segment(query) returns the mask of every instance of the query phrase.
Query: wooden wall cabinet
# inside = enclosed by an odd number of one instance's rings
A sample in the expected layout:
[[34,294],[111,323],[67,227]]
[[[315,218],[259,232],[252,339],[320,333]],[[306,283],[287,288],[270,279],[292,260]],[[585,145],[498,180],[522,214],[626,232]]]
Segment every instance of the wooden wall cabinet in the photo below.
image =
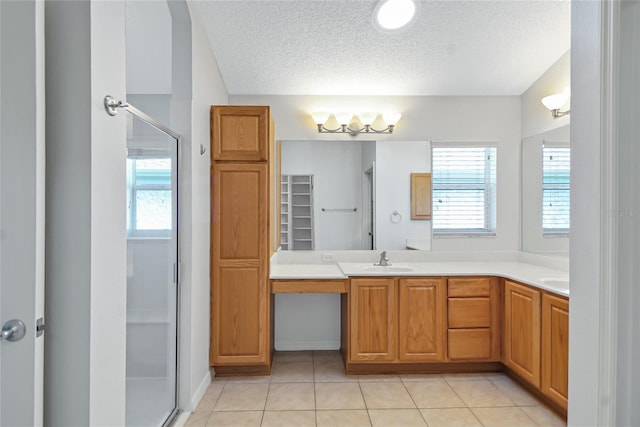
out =
[[431,219],[432,213],[432,188],[431,173],[411,173],[411,220],[427,220]]
[[268,107],[258,106],[214,106],[211,110],[211,152],[213,161],[244,161],[267,162],[269,158],[269,141],[272,137],[270,112]]
[[267,374],[270,370],[271,358],[271,297],[269,289],[269,260],[273,246],[270,229],[271,219],[275,216],[271,193],[273,168],[268,161],[273,141],[268,107],[215,107],[211,109],[212,156],[211,177],[211,331],[210,364],[216,366],[216,374],[251,373]]
[[445,347],[446,315],[446,279],[422,278],[409,279],[379,278],[358,278],[350,280],[349,305],[349,362],[421,362],[444,361],[446,357]]
[[448,359],[452,361],[479,362],[500,361],[500,291],[498,279],[493,277],[453,277],[448,279],[448,307],[447,314],[448,334],[447,347]]
[[542,356],[541,389],[543,393],[566,411],[568,404],[568,361],[569,305],[568,299],[544,293],[542,297]]
[[504,286],[504,325],[503,348],[503,363],[520,377],[539,389],[541,376],[540,372],[541,338],[541,292],[535,289],[505,279]]

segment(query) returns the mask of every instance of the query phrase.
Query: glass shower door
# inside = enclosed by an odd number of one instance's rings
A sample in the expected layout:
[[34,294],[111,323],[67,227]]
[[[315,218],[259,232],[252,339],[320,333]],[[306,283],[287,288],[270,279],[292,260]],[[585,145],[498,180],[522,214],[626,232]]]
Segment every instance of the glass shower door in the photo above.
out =
[[126,426],[162,426],[174,415],[176,407],[177,348],[177,315],[178,293],[177,277],[178,249],[177,216],[178,136],[154,122],[134,108],[130,108],[127,147],[127,342],[126,369]]

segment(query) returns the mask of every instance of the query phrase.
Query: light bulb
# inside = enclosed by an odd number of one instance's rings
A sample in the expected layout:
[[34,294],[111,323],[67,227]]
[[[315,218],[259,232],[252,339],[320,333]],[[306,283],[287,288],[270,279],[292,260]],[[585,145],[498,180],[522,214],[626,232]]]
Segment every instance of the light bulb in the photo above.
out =
[[388,125],[395,126],[401,117],[401,113],[400,113],[388,111],[383,113],[383,118],[384,122]]
[[328,119],[330,115],[330,113],[326,112],[312,112],[311,115],[315,123],[321,125],[325,123]]
[[377,117],[377,113],[373,112],[363,112],[359,114],[358,115],[358,116],[363,125],[370,125],[375,121]]
[[375,21],[383,30],[396,30],[408,24],[414,16],[416,8],[415,3],[411,0],[381,0],[376,7],[374,14]]
[[559,110],[568,100],[570,96],[568,93],[564,92],[544,97],[541,101],[544,106],[548,109],[553,111],[554,110]]

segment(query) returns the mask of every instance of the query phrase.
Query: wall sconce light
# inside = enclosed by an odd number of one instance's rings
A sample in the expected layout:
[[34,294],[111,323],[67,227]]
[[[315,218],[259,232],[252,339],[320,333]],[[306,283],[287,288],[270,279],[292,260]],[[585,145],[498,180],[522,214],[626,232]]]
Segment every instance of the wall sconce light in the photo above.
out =
[[[317,127],[319,133],[347,133],[354,137],[360,133],[375,133],[379,134],[384,133],[392,134],[395,126],[401,117],[401,113],[391,112],[385,112],[381,114],[386,127],[383,129],[375,129],[372,125],[378,117],[378,113],[372,112],[366,112],[355,114],[348,112],[339,112],[334,114],[327,112],[313,112],[311,115]],[[333,129],[325,127],[326,123],[332,115],[340,126]]]
[[541,99],[542,104],[548,109],[550,110],[554,119],[570,114],[570,110],[560,111],[560,109],[569,99],[571,94],[564,92],[547,96]]

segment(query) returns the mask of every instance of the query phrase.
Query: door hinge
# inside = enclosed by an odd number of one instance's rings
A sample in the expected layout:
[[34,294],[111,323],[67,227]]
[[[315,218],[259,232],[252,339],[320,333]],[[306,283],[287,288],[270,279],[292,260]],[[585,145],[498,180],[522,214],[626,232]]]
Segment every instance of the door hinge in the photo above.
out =
[[36,322],[36,337],[39,337],[43,335],[45,330],[45,322],[43,317],[40,317]]

